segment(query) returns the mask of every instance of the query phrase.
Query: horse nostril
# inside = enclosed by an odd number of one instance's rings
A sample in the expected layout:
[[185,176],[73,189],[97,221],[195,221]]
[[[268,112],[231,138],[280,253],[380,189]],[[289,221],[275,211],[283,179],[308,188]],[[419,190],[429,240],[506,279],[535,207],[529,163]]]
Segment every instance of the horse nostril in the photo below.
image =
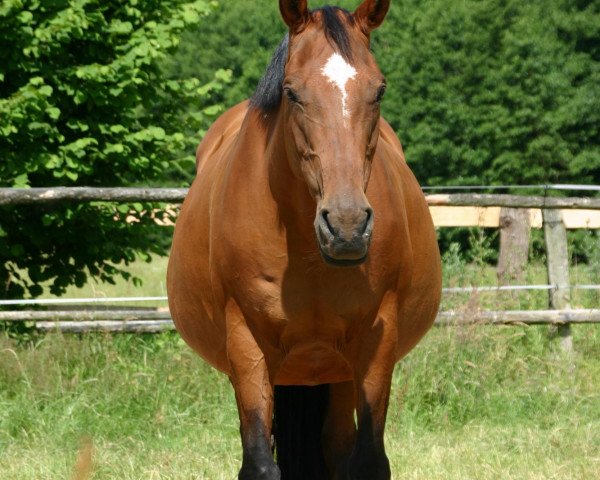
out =
[[373,223],[373,212],[372,208],[368,208],[364,211],[366,211],[366,216],[361,235],[370,235],[372,229]]
[[325,209],[321,210],[322,223],[326,228],[330,234],[334,236],[336,235],[336,231],[328,219],[329,211]]

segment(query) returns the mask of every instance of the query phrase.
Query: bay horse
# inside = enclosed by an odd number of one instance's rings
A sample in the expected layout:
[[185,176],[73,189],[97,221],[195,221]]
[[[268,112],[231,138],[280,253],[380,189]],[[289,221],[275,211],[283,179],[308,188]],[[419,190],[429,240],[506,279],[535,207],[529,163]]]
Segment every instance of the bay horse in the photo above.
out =
[[289,29],[252,98],[228,110],[212,125],[197,150],[197,173],[176,224],[168,270],[168,289],[170,312],[183,339],[211,365],[228,375],[235,392],[243,450],[239,480],[390,479],[391,471],[384,447],[384,428],[394,365],[413,348],[432,325],[440,303],[441,265],[434,227],[422,191],[406,163],[400,142],[379,112],[386,84],[369,48],[370,33],[383,22],[391,1],[366,0],[352,13],[332,6],[309,11],[306,0],[279,0],[280,12]]

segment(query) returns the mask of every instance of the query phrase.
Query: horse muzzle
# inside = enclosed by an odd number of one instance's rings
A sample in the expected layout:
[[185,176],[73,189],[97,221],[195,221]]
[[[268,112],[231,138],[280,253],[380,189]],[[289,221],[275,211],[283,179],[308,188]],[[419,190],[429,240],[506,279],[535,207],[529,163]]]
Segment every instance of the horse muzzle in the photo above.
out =
[[320,210],[315,221],[315,227],[318,244],[323,259],[329,264],[335,266],[354,266],[362,264],[367,257],[372,235],[374,220],[373,210],[369,207],[343,212],[331,211],[325,208]]

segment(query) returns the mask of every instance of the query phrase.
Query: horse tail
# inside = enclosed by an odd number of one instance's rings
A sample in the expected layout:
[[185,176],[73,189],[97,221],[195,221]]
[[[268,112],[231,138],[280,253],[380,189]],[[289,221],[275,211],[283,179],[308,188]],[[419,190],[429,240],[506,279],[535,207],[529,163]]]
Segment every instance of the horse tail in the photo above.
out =
[[329,478],[324,458],[322,440],[322,433],[329,402],[329,384],[314,386],[275,386],[274,399],[274,424],[275,450],[277,463],[281,471],[281,480],[325,480]]

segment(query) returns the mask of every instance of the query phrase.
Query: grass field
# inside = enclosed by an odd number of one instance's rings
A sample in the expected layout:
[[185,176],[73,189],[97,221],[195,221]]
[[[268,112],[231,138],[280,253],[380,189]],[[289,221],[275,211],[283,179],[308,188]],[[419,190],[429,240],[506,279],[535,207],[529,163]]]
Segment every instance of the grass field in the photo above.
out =
[[[156,335],[98,335],[75,336],[47,335],[24,343],[0,334],[0,479],[68,479],[90,467],[91,479],[235,479],[240,462],[237,415],[232,390],[226,378],[208,367],[187,348],[175,333]],[[395,479],[527,479],[600,479],[600,326],[573,326],[575,352],[570,358],[561,353],[548,327],[486,327],[482,326],[434,328],[425,339],[396,369],[385,440]],[[133,266],[139,275],[147,279],[143,295],[164,295],[163,262]],[[462,284],[475,274],[481,283],[493,277],[493,271],[464,268],[459,279],[448,265],[446,284]],[[141,292],[122,284],[69,293],[73,295],[137,295]],[[507,301],[541,303],[545,299],[537,293],[528,299],[511,298]],[[598,306],[597,297],[583,297],[581,305]],[[480,297],[475,302],[499,304],[501,299]],[[464,299],[448,299],[448,306],[464,304]],[[541,274],[535,266],[529,274],[534,279]],[[589,277],[595,273],[582,269],[578,275]]]

